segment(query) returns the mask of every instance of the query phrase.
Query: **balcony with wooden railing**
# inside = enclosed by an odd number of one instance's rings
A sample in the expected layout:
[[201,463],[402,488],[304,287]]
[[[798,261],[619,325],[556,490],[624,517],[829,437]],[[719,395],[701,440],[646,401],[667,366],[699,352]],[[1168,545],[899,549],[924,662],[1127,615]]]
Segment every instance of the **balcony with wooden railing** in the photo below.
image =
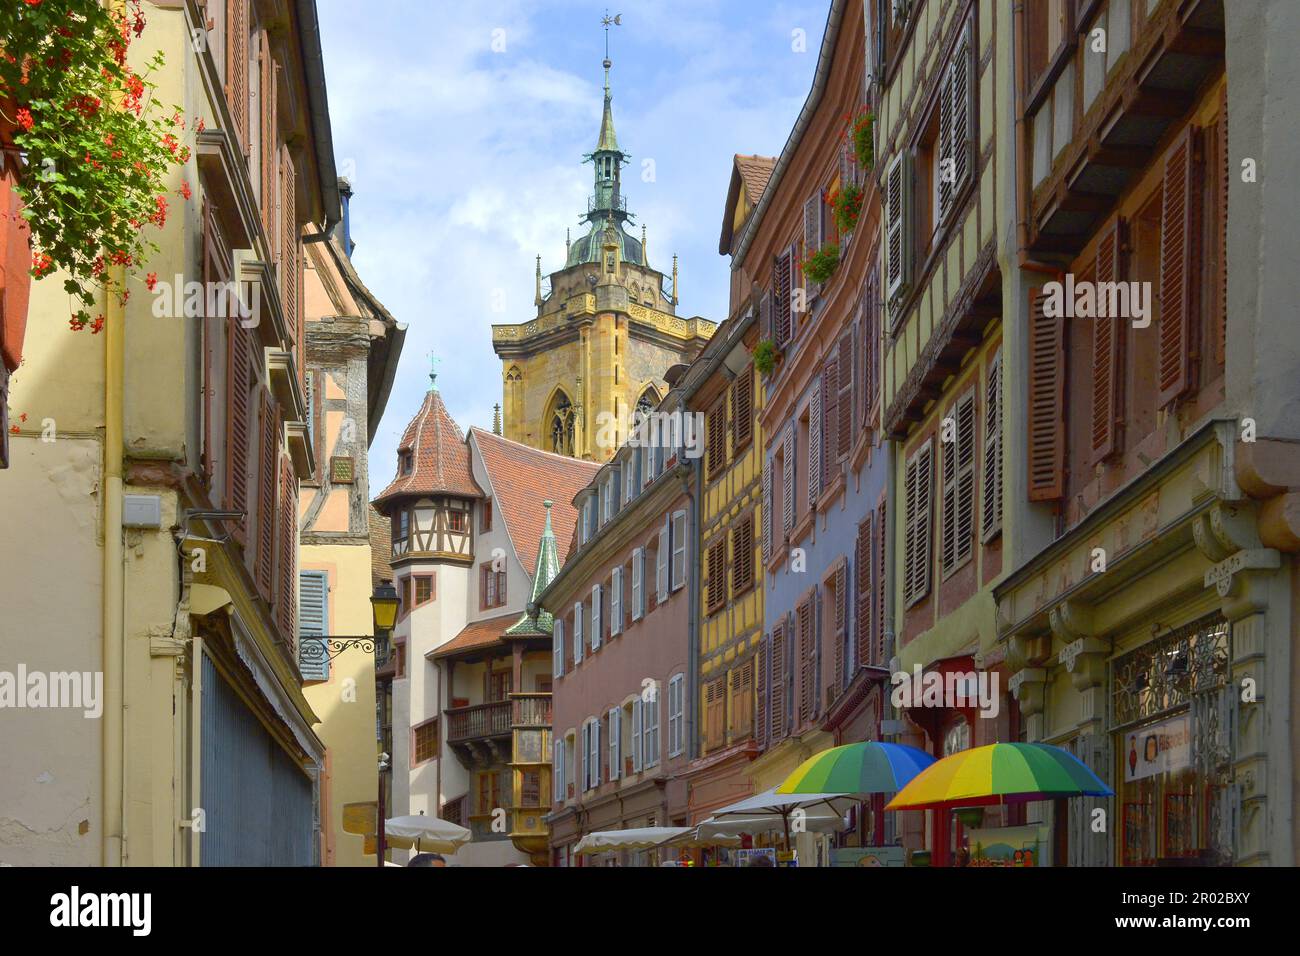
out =
[[518,728],[543,728],[551,726],[552,714],[552,694],[548,692],[527,692],[509,694],[513,707],[513,727]]
[[447,741],[451,743],[467,743],[494,738],[507,738],[511,735],[512,703],[509,699],[445,710]]

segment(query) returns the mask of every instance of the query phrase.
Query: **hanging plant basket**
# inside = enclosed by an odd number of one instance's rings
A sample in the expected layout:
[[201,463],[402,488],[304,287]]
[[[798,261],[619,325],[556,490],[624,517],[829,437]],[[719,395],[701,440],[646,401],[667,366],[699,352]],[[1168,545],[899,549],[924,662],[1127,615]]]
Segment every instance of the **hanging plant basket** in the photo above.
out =
[[874,114],[868,110],[863,110],[855,120],[851,132],[852,141],[856,160],[859,167],[864,173],[870,172],[874,166]]
[[752,354],[755,367],[764,377],[770,376],[780,363],[783,357],[782,353],[771,339],[763,339],[756,344]]
[[838,231],[843,235],[854,231],[859,220],[863,202],[863,191],[861,187],[850,183],[832,193],[829,200],[834,212],[835,220]]
[[834,273],[839,263],[839,243],[828,243],[807,257],[802,263],[802,269],[805,276],[808,280],[819,285],[826,282]]

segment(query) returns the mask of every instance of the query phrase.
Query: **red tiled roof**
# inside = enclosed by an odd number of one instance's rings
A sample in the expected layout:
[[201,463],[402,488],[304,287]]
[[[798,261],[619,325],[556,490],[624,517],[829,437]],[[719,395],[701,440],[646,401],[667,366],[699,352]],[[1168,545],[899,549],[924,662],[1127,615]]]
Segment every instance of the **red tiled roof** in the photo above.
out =
[[753,205],[757,203],[766,187],[776,163],[776,157],[736,154],[735,159],[736,167],[744,181],[749,202]]
[[440,647],[426,655],[429,658],[440,658],[488,647],[501,641],[502,633],[519,619],[519,612],[515,611],[468,624],[457,636]]
[[408,495],[447,494],[481,498],[482,493],[473,480],[468,451],[461,431],[448,412],[437,389],[430,389],[419,411],[409,424],[398,447],[399,453],[410,450],[415,455],[411,474],[397,476],[374,501],[382,509],[387,499]]
[[551,518],[559,555],[567,554],[578,516],[571,502],[577,493],[591,482],[601,465],[538,450],[479,428],[471,428],[471,434],[476,443],[488,474],[495,513],[503,518],[517,554],[530,577],[535,574],[540,539],[545,525],[546,510],[542,501],[552,500]]

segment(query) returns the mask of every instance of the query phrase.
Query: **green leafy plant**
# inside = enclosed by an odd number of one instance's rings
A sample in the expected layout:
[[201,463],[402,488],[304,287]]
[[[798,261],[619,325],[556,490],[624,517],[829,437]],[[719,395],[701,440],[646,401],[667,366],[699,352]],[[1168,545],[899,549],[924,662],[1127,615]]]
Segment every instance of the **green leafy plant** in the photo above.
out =
[[[110,266],[137,268],[158,248],[146,228],[165,225],[170,193],[163,182],[174,165],[188,163],[190,149],[179,141],[188,125],[179,108],[163,109],[153,101],[156,84],[149,79],[164,65],[161,51],[148,58],[139,73],[127,61],[128,47],[146,28],[139,0],[130,0],[114,13],[96,0],[5,0],[0,5],[0,123],[27,161],[18,185],[33,246],[32,276],[40,280],[59,268],[65,272],[64,288],[73,301],[70,325],[76,331],[90,324],[96,333],[103,326],[103,315],[89,316],[101,292],[126,300],[129,290],[113,285]],[[179,193],[188,201],[191,189],[183,181]]]
[[769,376],[774,370],[781,353],[772,340],[764,339],[758,342],[753,351],[753,357],[754,365],[763,376]]
[[804,276],[810,281],[817,284],[825,283],[834,273],[839,263],[839,255],[840,251],[838,243],[829,243],[807,256],[801,264]]
[[864,195],[861,187],[851,183],[839,189],[833,191],[828,198],[828,202],[832,206],[838,231],[842,234],[850,233],[856,228],[862,208]]
[[865,173],[871,171],[874,166],[874,114],[869,110],[864,109],[858,115],[852,125],[851,134],[856,161],[860,169]]

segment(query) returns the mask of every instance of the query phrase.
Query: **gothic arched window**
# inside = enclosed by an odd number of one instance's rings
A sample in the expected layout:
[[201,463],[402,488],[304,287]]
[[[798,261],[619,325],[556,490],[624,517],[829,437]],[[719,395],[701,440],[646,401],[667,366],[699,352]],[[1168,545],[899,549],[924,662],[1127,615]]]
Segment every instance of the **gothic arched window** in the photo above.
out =
[[576,411],[567,395],[559,389],[552,400],[550,410],[546,418],[548,431],[553,451],[558,454],[574,456],[574,438]]
[[638,400],[634,409],[633,418],[634,425],[641,421],[652,412],[661,400],[652,386],[646,388]]

